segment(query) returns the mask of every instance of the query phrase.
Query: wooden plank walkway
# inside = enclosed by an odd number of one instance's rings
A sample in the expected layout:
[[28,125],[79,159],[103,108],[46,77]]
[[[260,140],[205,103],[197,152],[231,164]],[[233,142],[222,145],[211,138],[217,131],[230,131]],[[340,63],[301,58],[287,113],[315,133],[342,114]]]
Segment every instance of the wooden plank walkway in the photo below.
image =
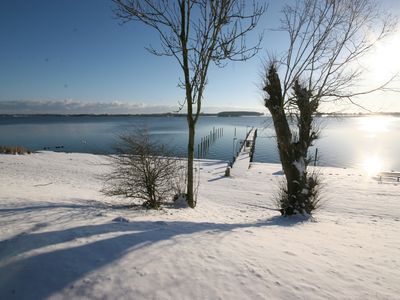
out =
[[251,151],[257,135],[257,129],[251,129],[247,136],[246,140],[244,141],[239,153],[234,163],[233,164],[231,171],[231,175],[235,176],[236,175],[243,174],[248,169],[250,165],[251,155]]

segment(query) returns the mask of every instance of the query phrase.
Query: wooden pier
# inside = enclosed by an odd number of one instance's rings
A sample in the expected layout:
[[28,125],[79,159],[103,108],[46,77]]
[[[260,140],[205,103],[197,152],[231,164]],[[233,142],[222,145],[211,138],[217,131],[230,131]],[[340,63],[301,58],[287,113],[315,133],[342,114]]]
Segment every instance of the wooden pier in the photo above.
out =
[[252,128],[248,133],[246,137],[241,146],[240,150],[234,158],[233,162],[231,166],[232,169],[231,172],[232,175],[239,174],[244,172],[250,167],[250,163],[252,162],[254,152],[256,137],[257,139],[257,129]]

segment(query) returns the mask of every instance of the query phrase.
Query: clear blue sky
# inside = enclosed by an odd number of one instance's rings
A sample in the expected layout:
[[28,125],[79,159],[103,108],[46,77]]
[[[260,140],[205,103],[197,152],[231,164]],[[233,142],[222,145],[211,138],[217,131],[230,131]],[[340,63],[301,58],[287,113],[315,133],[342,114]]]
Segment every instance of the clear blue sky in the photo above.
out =
[[[110,0],[0,0],[0,113],[14,111],[44,112],[51,111],[80,112],[148,112],[171,111],[184,96],[182,90],[176,87],[181,74],[174,59],[166,57],[156,57],[147,52],[144,47],[150,44],[158,46],[157,34],[153,30],[138,23],[128,23],[121,26],[120,21],[114,18],[112,10],[113,5]],[[211,68],[205,99],[205,111],[233,109],[252,109],[263,110],[261,94],[259,90],[261,63],[266,56],[266,50],[279,52],[283,46],[284,38],[276,33],[271,33],[268,29],[277,26],[281,1],[271,1],[270,6],[260,25],[259,30],[267,30],[263,44],[264,48],[257,57],[246,63],[232,62],[225,69]],[[400,0],[383,0],[385,5],[400,11]],[[393,110],[400,110],[400,106]]]

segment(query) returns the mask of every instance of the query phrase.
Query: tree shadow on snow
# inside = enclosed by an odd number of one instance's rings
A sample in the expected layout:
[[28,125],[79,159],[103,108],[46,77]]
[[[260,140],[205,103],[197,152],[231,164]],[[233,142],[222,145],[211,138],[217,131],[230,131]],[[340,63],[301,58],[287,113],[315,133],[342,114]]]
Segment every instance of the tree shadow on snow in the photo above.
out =
[[219,176],[208,180],[208,182],[212,182],[220,180],[225,178],[225,179],[230,177],[226,177],[224,174]]
[[[209,160],[205,159],[207,160],[200,160],[200,167],[209,167],[214,166],[223,165],[223,167],[227,166],[228,165],[228,161],[220,160]],[[198,162],[196,159],[196,163]]]
[[[41,299],[46,298],[63,289],[69,287],[76,281],[89,273],[113,263],[125,255],[159,242],[171,239],[176,236],[189,235],[206,231],[215,234],[225,233],[239,228],[278,226],[292,226],[299,223],[298,219],[285,218],[276,216],[258,223],[234,224],[200,223],[191,222],[137,221],[126,223],[112,223],[82,226],[56,231],[23,234],[5,241],[0,242],[0,299]],[[30,251],[34,251],[47,246],[46,251],[38,254],[22,255]],[[111,233],[118,234],[104,239],[95,236]],[[73,247],[58,246],[62,243],[66,243],[74,241]],[[91,242],[77,240],[94,237],[95,241]]]
[[[27,213],[32,212],[36,210],[41,210],[56,209],[60,208],[75,209],[84,209],[93,208],[93,205],[75,204],[71,204],[67,203],[69,204],[56,204],[42,205],[26,206],[22,207],[8,208],[0,209],[0,213],[6,213],[4,214],[11,213],[22,213],[26,212]],[[99,208],[103,208],[107,207],[103,204],[102,206],[99,206]]]
[[278,170],[280,171],[277,171],[271,174],[277,176],[284,175],[284,172],[282,170]]

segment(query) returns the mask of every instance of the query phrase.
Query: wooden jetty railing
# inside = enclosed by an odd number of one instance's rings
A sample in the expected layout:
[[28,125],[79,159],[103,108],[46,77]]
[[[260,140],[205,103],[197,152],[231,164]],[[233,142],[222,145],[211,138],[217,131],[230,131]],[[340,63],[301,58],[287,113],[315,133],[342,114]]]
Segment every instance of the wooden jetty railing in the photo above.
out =
[[240,172],[240,170],[247,169],[250,167],[250,162],[252,162],[255,148],[255,142],[257,135],[257,129],[252,128],[248,133],[246,136],[246,138],[241,146],[240,151],[233,157],[233,161],[231,164],[231,168],[236,169]]
[[231,165],[232,168],[237,158],[246,148],[250,147],[250,157],[252,162],[255,146],[255,140],[257,136],[257,129],[255,129],[252,126],[249,132],[248,131],[244,140],[245,141],[240,142],[240,146],[239,150],[234,153],[232,161],[230,165]]

